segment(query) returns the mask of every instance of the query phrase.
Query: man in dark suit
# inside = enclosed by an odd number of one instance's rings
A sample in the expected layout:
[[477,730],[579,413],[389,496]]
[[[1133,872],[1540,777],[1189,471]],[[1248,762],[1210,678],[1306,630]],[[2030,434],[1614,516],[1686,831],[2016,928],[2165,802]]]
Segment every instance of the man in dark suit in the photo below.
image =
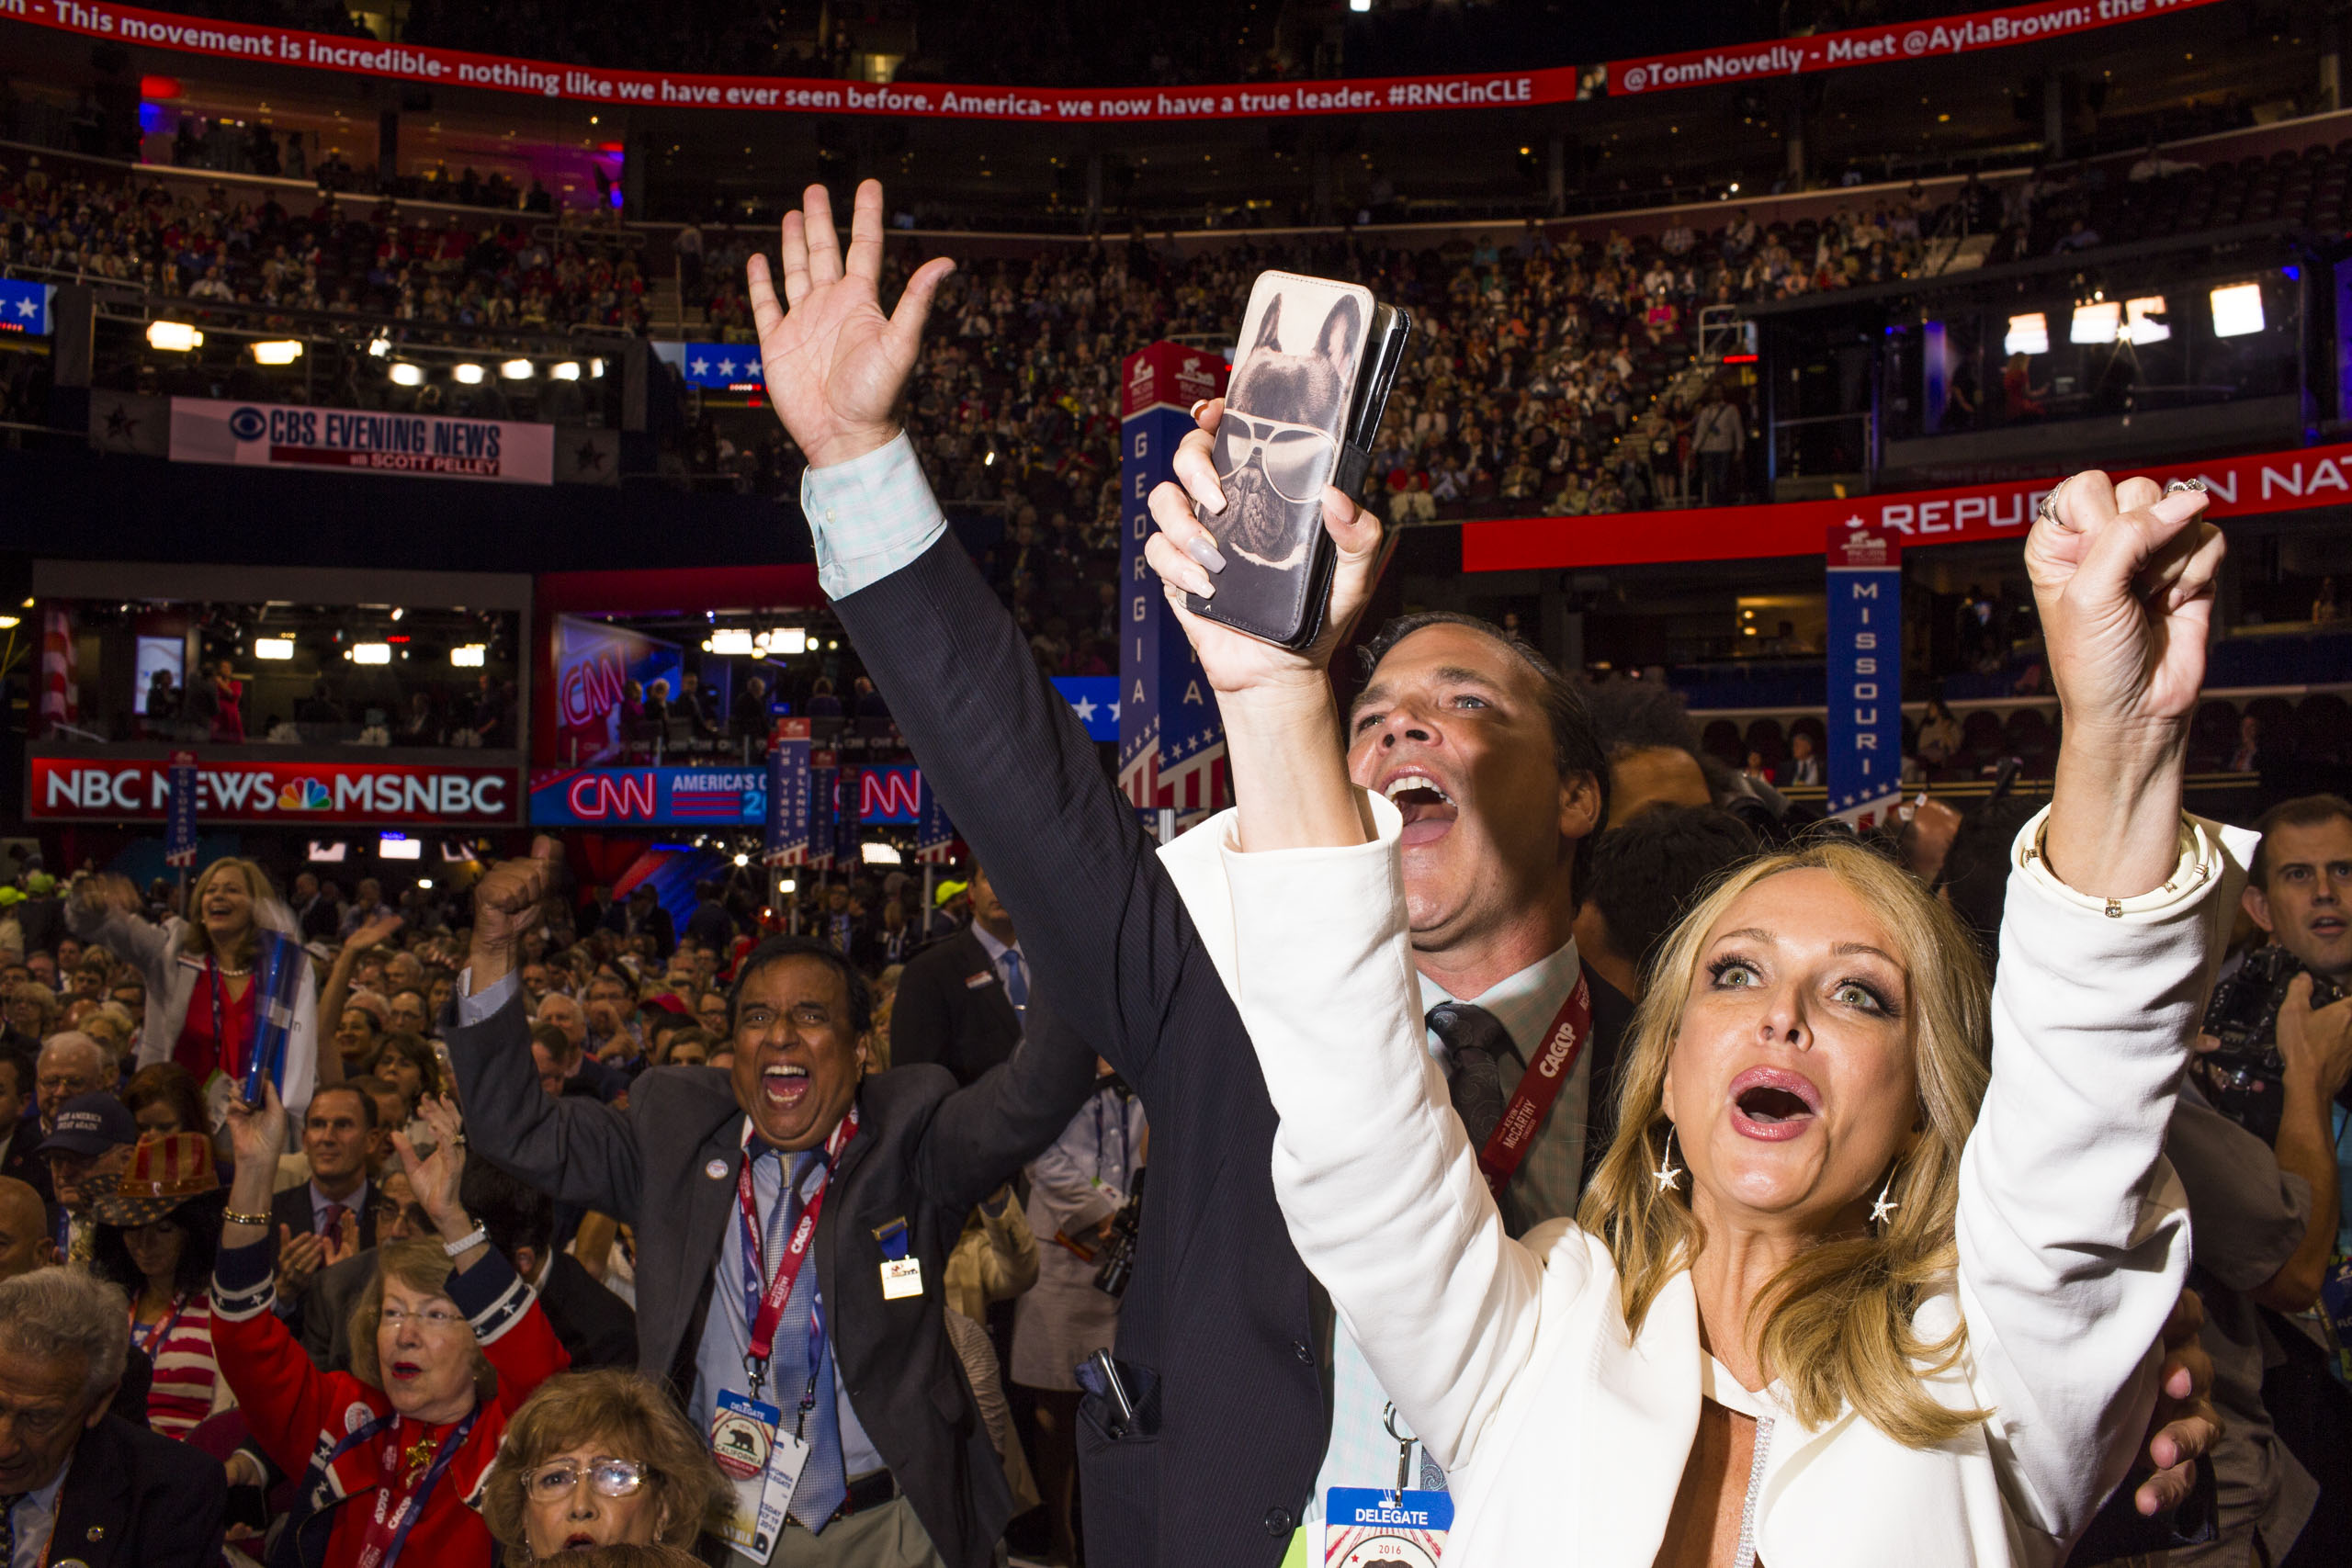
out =
[[517,1275],[537,1292],[540,1305],[576,1370],[606,1367],[635,1368],[638,1360],[637,1316],[628,1303],[594,1278],[571,1254],[555,1249],[556,1205],[546,1192],[522,1183],[488,1162],[474,1161],[467,1168],[461,1194],[467,1211],[488,1231],[492,1245],[513,1261]]
[[299,1336],[303,1323],[309,1289],[321,1269],[377,1244],[379,1224],[391,1205],[369,1173],[383,1146],[374,1098],[352,1083],[318,1089],[305,1112],[301,1143],[311,1171],[310,1181],[275,1194],[270,1217],[280,1237],[277,1265],[277,1312]]
[[650,883],[640,883],[630,894],[626,902],[610,908],[603,921],[604,928],[626,938],[650,933],[654,939],[657,957],[665,960],[675,948],[675,933],[672,917],[661,904]]
[[1029,980],[1026,962],[1009,912],[996,897],[985,869],[976,868],[969,886],[973,924],[922,950],[906,964],[891,1011],[891,1061],[898,1066],[930,1061],[947,1067],[960,1085],[968,1085],[1010,1055],[1022,1038]]
[[0,1449],[0,1562],[31,1546],[33,1561],[60,1564],[75,1560],[92,1568],[209,1568],[222,1547],[226,1476],[220,1461],[199,1450],[153,1435],[107,1412],[127,1359],[127,1300],[121,1291],[79,1269],[51,1267],[0,1282],[0,1414],[8,1417]]
[[940,1282],[968,1210],[1058,1135],[1092,1088],[1093,1064],[1085,1044],[1040,1017],[1026,1048],[972,1089],[957,1090],[944,1069],[918,1066],[862,1078],[860,1038],[872,1023],[865,981],[841,953],[804,938],[770,938],[740,964],[732,995],[734,1068],[652,1068],[639,1080],[626,1112],[584,1098],[546,1095],[528,1055],[513,948],[544,892],[556,848],[543,840],[531,859],[495,866],[478,886],[467,980],[446,1029],[476,1149],[561,1202],[592,1207],[636,1228],[639,1371],[667,1378],[705,1432],[722,1393],[805,1409],[812,1451],[794,1494],[786,1559],[846,1564],[882,1561],[885,1538],[920,1527],[948,1568],[988,1563],[1012,1506],[987,1431],[944,1329]]
[[[1268,1173],[1275,1121],[1252,1047],[1175,885],[1127,804],[1102,781],[1094,748],[1037,668],[1019,630],[945,531],[888,413],[933,279],[918,272],[894,321],[870,338],[876,400],[853,422],[835,385],[772,384],[776,409],[812,463],[805,501],[817,538],[820,580],[961,834],[989,867],[1062,1016],[1119,1070],[1152,1111],[1152,1189],[1116,1347],[1132,1383],[1155,1392],[1120,1438],[1099,1396],[1088,1396],[1080,1423],[1090,1557],[1126,1565],[1206,1559],[1272,1568],[1328,1484],[1392,1485],[1397,1442],[1382,1432],[1377,1385],[1368,1390],[1370,1431],[1334,1432],[1334,1409],[1363,1410],[1363,1359],[1335,1338],[1329,1312],[1290,1244]],[[1456,620],[1403,625],[1383,641],[1350,761],[1356,777],[1431,824],[1405,859],[1425,1002],[1448,1023],[1473,1026],[1457,1042],[1432,1021],[1433,1053],[1485,1062],[1485,1084],[1506,1096],[1557,1031],[1582,972],[1570,936],[1581,843],[1600,818],[1603,761],[1573,694],[1534,650],[1484,625]],[[1582,1162],[1589,1084],[1607,1080],[1589,1023],[1586,1041],[1507,1191],[1531,1219],[1572,1212]],[[808,267],[790,318],[765,299],[759,312],[767,362],[784,363],[797,335],[839,332],[876,309],[857,269],[844,270],[827,215],[800,252]],[[1330,1456],[1385,1450],[1387,1475],[1323,1474]],[[860,224],[879,217],[878,187],[860,191]],[[803,222],[786,225],[786,276],[793,267]]]

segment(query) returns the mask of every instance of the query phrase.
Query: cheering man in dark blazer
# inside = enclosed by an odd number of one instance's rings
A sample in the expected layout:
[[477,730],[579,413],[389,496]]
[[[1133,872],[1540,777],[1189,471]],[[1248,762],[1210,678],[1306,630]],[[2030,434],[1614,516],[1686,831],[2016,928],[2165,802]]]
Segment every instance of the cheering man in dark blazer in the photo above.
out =
[[580,1096],[551,1100],[541,1089],[531,1060],[514,947],[547,889],[556,850],[543,840],[533,859],[497,865],[477,887],[470,962],[447,1033],[476,1147],[494,1163],[561,1201],[601,1211],[636,1228],[639,1371],[669,1379],[706,1433],[718,1411],[720,1452],[732,1458],[744,1404],[778,1408],[787,1433],[799,1423],[810,1448],[792,1497],[783,1561],[849,1565],[898,1562],[888,1543],[919,1525],[947,1568],[982,1568],[1013,1509],[998,1460],[944,1325],[942,1279],[967,1212],[1057,1137],[1091,1090],[1095,1066],[1089,1048],[1034,1010],[1030,1043],[969,1089],[930,1065],[860,1077],[871,1006],[864,980],[842,954],[807,938],[773,937],[741,960],[731,997],[733,1068],[654,1068],[637,1080],[627,1112]]
[[968,1085],[1010,1055],[1021,1040],[1028,982],[1026,961],[1009,914],[997,897],[983,868],[970,880],[973,924],[925,948],[906,964],[891,1010],[891,1060],[895,1066],[932,1061],[945,1066],[961,1085]]
[[[761,257],[751,262],[751,291],[773,405],[810,463],[802,491],[824,588],[959,831],[989,867],[1060,1015],[1136,1089],[1153,1118],[1152,1182],[1116,1342],[1131,1417],[1090,1390],[1079,1423],[1090,1558],[1128,1568],[1200,1561],[1273,1568],[1331,1486],[1393,1487],[1399,1441],[1368,1368],[1340,1333],[1291,1244],[1270,1182],[1275,1118],[1253,1050],[1172,873],[1101,773],[1094,747],[1037,668],[1023,637],[948,531],[891,411],[914,365],[928,302],[953,264],[935,258],[911,274],[894,315],[880,313],[883,193],[865,181],[844,258],[821,186],[783,224],[784,304]],[[1467,616],[1408,616],[1372,642],[1377,662],[1350,725],[1351,774],[1397,801],[1411,824],[1402,870],[1432,1050],[1450,1063],[1456,1103],[1479,1145],[1543,1062],[1555,1089],[1503,1181],[1505,1212],[1524,1225],[1573,1212],[1583,1167],[1603,1140],[1615,1021],[1589,985],[1571,935],[1590,836],[1605,814],[1605,761],[1573,690],[1535,649]],[[1326,659],[1369,592],[1374,545],[1342,553],[1329,631],[1310,658]],[[1326,524],[1377,544],[1377,523],[1327,489]],[[1297,683],[1302,703],[1332,700],[1318,662]],[[1198,488],[1215,493],[1195,434],[1183,449]]]

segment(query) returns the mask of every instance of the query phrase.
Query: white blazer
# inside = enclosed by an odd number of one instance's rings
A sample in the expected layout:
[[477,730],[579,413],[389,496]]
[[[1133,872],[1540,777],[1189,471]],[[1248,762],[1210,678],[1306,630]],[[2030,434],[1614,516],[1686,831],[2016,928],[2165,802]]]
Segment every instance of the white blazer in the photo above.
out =
[[1602,1243],[1563,1219],[1514,1242],[1506,1235],[1423,1041],[1396,845],[1397,813],[1373,796],[1380,841],[1361,847],[1240,854],[1227,812],[1161,852],[1248,1026],[1280,1118],[1272,1174],[1293,1238],[1398,1408],[1446,1471],[1457,1509],[1446,1568],[1543,1563],[1650,1566],[1663,1539],[1705,1393],[1758,1418],[1752,1547],[1770,1568],[2057,1563],[2132,1461],[2155,1400],[2155,1342],[2190,1261],[2187,1205],[2161,1150],[2176,1088],[2253,836],[2190,820],[2173,881],[2115,906],[2068,890],[2031,853],[2042,818],[2018,839],[1993,1008],[1994,1077],[1962,1162],[1957,1279],[1919,1308],[1916,1324],[1930,1342],[1964,1322],[1966,1355],[1926,1386],[1945,1404],[1995,1414],[1934,1450],[1906,1449],[1849,1411],[1820,1429],[1806,1428],[1770,1390],[1750,1394],[1703,1354],[1689,1274],[1672,1280],[1629,1337],[1613,1263]]

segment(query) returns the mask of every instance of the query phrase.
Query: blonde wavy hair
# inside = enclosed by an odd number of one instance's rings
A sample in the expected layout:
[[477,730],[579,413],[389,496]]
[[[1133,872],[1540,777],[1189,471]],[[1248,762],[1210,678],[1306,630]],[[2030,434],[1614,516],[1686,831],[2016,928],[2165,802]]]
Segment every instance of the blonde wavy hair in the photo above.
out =
[[[277,895],[265,871],[254,861],[238,857],[222,857],[205,867],[189,890],[181,950],[189,955],[210,955],[224,963],[249,963],[254,954],[254,934],[266,927],[293,935],[295,929],[291,914]],[[251,901],[252,927],[236,953],[213,953],[209,933],[198,913],[210,881],[226,874],[242,879]]]
[[1915,1333],[1912,1320],[1924,1300],[1950,1285],[1956,1268],[1955,1220],[1962,1155],[1989,1080],[1989,977],[1977,948],[1954,915],[1903,870],[1856,842],[1827,840],[1745,863],[1715,885],[1684,915],[1659,954],[1632,1024],[1621,1070],[1616,1135],[1580,1201],[1578,1224],[1606,1245],[1619,1271],[1623,1313],[1635,1334],[1660,1292],[1705,1246],[1705,1232],[1680,1191],[1660,1191],[1650,1175],[1666,1155],[1665,1077],[1709,933],[1739,897],[1775,876],[1796,870],[1824,870],[1871,908],[1886,927],[1908,976],[1912,1044],[1924,1131],[1893,1169],[1894,1217],[1863,1235],[1828,1237],[1787,1265],[1757,1297],[1750,1313],[1761,1315],[1760,1351],[1770,1374],[1782,1381],[1798,1417],[1818,1429],[1849,1406],[1896,1441],[1923,1450],[1949,1440],[1984,1419],[1986,1412],[1950,1409],[1926,1392],[1920,1378],[1951,1367],[1965,1348],[1965,1326],[1933,1343]]

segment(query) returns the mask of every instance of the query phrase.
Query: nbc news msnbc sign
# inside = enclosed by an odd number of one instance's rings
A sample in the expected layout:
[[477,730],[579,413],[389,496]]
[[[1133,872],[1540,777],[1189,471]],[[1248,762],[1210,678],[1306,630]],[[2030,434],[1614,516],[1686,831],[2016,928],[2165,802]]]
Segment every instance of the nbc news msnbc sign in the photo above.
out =
[[281,468],[322,468],[359,473],[540,484],[553,483],[554,425],[320,407],[173,398],[168,456],[174,460]]
[[[478,766],[207,760],[197,764],[197,817],[200,826],[363,824],[484,827],[516,823],[522,800],[516,769]],[[172,801],[169,756],[131,758],[36,756],[29,759],[26,818],[47,821],[163,822]]]

